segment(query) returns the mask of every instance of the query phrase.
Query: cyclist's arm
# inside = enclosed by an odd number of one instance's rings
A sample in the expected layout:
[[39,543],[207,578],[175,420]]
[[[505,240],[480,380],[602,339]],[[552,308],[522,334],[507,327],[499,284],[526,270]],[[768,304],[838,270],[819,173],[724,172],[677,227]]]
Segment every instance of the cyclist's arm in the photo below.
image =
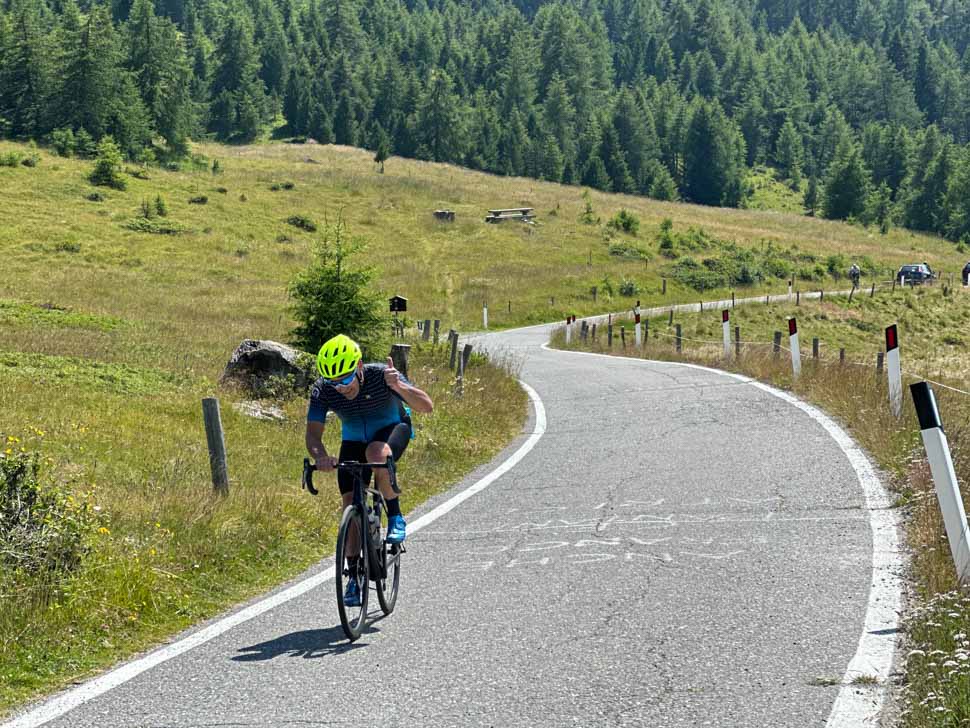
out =
[[427,393],[420,389],[402,381],[393,388],[395,392],[412,410],[423,413],[431,413],[433,410],[433,402]]
[[323,422],[311,420],[307,422],[305,440],[306,446],[308,451],[315,463],[318,470],[327,471],[331,470],[336,459],[328,454],[323,442],[323,437],[325,426]]

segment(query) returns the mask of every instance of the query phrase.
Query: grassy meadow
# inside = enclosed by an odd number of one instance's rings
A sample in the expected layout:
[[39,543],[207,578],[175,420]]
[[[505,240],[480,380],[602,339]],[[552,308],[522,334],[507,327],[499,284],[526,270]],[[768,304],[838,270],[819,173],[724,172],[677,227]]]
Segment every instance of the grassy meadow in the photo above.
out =
[[[381,175],[366,151],[332,146],[275,144],[246,147],[198,145],[196,161],[175,170],[131,167],[126,191],[94,187],[86,180],[93,163],[37,151],[37,167],[0,167],[0,451],[7,464],[39,452],[40,491],[58,517],[42,531],[71,564],[42,572],[0,560],[0,712],[86,675],[298,573],[332,549],[338,508],[335,487],[313,500],[299,490],[305,401],[281,401],[285,422],[256,421],[232,409],[243,393],[218,387],[218,378],[235,347],[246,337],[286,341],[292,326],[286,285],[308,264],[324,223],[341,216],[351,234],[367,244],[358,261],[375,267],[382,290],[409,298],[409,317],[441,319],[444,329],[478,329],[484,299],[494,328],[628,309],[637,298],[646,306],[730,295],[730,289],[705,274],[749,252],[771,275],[754,278],[738,295],[785,291],[784,265],[807,287],[833,286],[842,261],[865,257],[872,278],[886,279],[899,264],[924,260],[939,270],[957,272],[966,260],[946,241],[897,229],[884,236],[869,230],[780,212],[706,208],[603,193],[520,178],[500,178],[444,165],[392,158]],[[435,414],[417,419],[420,429],[401,468],[408,509],[491,457],[520,430],[527,399],[513,379],[514,362],[501,366],[474,357],[463,399],[455,399],[443,349],[414,341],[412,376],[437,402]],[[231,481],[228,499],[212,497],[199,399],[215,394],[221,398]],[[488,208],[535,207],[537,225],[483,223]],[[606,223],[624,208],[640,222],[637,235],[610,228]],[[161,197],[168,215],[146,219],[141,211]],[[36,153],[25,146],[0,141],[0,155]],[[661,248],[663,220],[676,236],[674,249]],[[455,223],[435,222],[433,209],[454,209]],[[673,269],[689,257],[696,265]]]
[[[649,319],[650,337],[640,350],[633,345],[633,323],[624,317],[615,320],[613,347],[608,347],[605,327],[598,327],[596,340],[581,341],[577,335],[568,347],[561,329],[553,339],[562,348],[664,360],[687,361],[745,374],[793,392],[835,416],[889,475],[898,508],[902,508],[913,562],[909,611],[904,620],[905,638],[901,659],[902,679],[896,687],[903,727],[910,728],[941,728],[968,724],[970,715],[970,593],[959,587],[908,387],[904,389],[904,416],[898,420],[890,413],[886,375],[876,375],[876,354],[884,349],[884,328],[897,322],[905,385],[929,377],[948,387],[933,385],[959,479],[963,485],[965,506],[970,508],[970,365],[964,333],[970,320],[970,289],[935,286],[877,291],[875,295],[835,296],[795,304],[748,304],[731,310],[732,348],[735,325],[741,328],[742,355],[723,360],[721,311],[674,315],[674,324],[682,325],[682,353],[675,353],[675,332],[667,316]],[[793,379],[790,355],[784,348],[777,356],[772,351],[773,332],[783,331],[782,346],[788,347],[786,318],[797,316],[802,362],[802,377]],[[812,358],[812,338],[820,338],[820,358]],[[620,325],[626,330],[626,347],[617,332]],[[839,361],[839,349],[845,349],[846,362]]]

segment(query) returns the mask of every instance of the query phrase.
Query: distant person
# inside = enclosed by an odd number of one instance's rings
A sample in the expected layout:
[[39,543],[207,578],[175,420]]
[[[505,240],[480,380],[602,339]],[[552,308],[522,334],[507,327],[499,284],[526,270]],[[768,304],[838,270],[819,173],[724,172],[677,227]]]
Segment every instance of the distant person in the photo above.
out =
[[[315,470],[331,472],[339,461],[384,462],[389,455],[397,463],[410,441],[412,428],[407,406],[418,412],[429,413],[433,411],[433,402],[425,392],[413,386],[394,366],[390,356],[386,363],[363,363],[360,345],[342,333],[324,343],[317,357],[317,370],[321,376],[312,387],[307,419],[306,446],[315,463]],[[406,523],[400,509],[398,494],[392,490],[389,471],[380,468],[373,474],[386,503],[388,518],[387,543],[401,543],[406,539]],[[330,456],[323,442],[326,414],[334,411],[341,422],[342,441],[338,457]],[[347,557],[347,565],[349,576],[344,601],[346,606],[360,606],[356,558]],[[336,476],[344,508],[352,503],[354,480],[352,473],[341,470]],[[356,553],[356,544],[348,543],[348,553]],[[365,486],[370,482],[371,473],[365,473]]]
[[964,287],[970,286],[970,261],[964,267],[962,271],[962,279]]
[[857,264],[853,263],[849,269],[848,275],[852,283],[854,289],[859,287],[859,285],[861,274],[861,270]]

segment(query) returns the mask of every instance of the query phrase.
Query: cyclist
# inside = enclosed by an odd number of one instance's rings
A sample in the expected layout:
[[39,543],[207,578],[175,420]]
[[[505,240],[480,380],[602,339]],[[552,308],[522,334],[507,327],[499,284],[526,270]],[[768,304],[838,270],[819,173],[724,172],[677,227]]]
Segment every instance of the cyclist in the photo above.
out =
[[[317,356],[317,371],[321,375],[312,388],[307,418],[306,445],[318,471],[331,472],[338,461],[383,462],[389,456],[398,461],[411,438],[411,420],[405,405],[418,412],[431,413],[434,404],[425,392],[415,387],[394,366],[389,356],[386,363],[363,363],[360,345],[342,333],[324,343]],[[402,543],[406,536],[406,522],[401,512],[398,496],[391,488],[389,471],[380,469],[373,475],[386,502],[388,517],[387,542]],[[328,454],[323,442],[326,414],[332,410],[341,421],[342,439],[338,458]],[[352,503],[354,481],[351,473],[339,471],[337,477],[344,508]],[[346,606],[360,606],[360,597],[356,578],[349,578],[344,600]],[[357,575],[356,557],[347,556],[350,577]],[[355,533],[348,541],[348,554],[358,552]],[[369,483],[371,473],[367,473],[365,483]]]
[[848,275],[852,283],[854,289],[859,287],[860,278],[861,274],[861,270],[857,264],[853,263],[849,269]]

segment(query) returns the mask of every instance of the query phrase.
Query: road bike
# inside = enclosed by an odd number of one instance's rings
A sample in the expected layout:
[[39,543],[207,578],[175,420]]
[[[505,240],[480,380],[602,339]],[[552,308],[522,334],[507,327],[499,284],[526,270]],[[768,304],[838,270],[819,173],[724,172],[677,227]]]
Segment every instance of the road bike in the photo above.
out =
[[[388,469],[391,486],[395,493],[400,493],[393,458],[388,457],[384,463],[362,463],[355,461],[339,461],[334,469],[349,471],[354,477],[353,501],[344,510],[338,531],[335,555],[335,581],[338,610],[344,632],[350,641],[355,641],[360,635],[368,619],[368,599],[371,588],[375,591],[381,609],[385,615],[390,615],[397,601],[400,579],[401,557],[405,550],[403,545],[386,542],[388,523],[385,500],[377,487],[364,487],[364,476],[368,469]],[[360,596],[360,605],[355,607],[346,606],[343,599],[348,581],[352,578],[357,579]],[[313,484],[314,465],[305,457],[304,462],[303,485],[313,496],[318,493]],[[358,558],[356,575],[351,575],[346,564],[347,555]]]

